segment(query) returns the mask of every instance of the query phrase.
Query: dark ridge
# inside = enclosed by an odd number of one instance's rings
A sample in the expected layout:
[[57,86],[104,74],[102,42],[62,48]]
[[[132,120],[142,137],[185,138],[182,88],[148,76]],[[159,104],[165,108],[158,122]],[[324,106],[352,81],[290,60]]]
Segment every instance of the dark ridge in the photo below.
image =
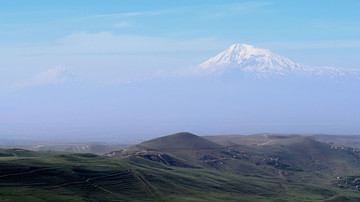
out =
[[204,138],[198,136],[191,133],[185,132],[180,132],[182,133],[177,133],[175,134],[162,137],[153,139],[136,145],[136,147],[148,150],[157,150],[178,149],[209,149],[220,148],[221,146]]

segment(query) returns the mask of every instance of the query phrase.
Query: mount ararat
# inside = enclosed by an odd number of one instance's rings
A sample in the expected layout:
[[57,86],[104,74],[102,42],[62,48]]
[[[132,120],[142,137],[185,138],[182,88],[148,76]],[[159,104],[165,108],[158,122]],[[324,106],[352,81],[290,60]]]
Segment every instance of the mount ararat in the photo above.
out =
[[197,72],[208,73],[214,73],[221,74],[236,69],[245,73],[254,74],[259,77],[265,78],[273,76],[284,76],[293,75],[300,76],[298,75],[307,76],[326,76],[334,78],[338,77],[341,78],[360,78],[360,69],[353,69],[330,67],[326,66],[322,67],[315,67],[297,63],[287,58],[274,53],[266,49],[257,48],[251,45],[245,44],[233,44],[224,51],[202,63],[195,68]]
[[[35,139],[35,133],[39,140],[53,141],[55,137],[66,141],[78,137],[77,141],[104,141],[131,142],[135,139],[151,138],[158,134],[169,134],[175,131],[191,131],[200,135],[211,134],[248,134],[268,132],[281,133],[317,133],[340,134],[359,134],[360,70],[355,70],[327,67],[312,67],[300,64],[267,50],[256,48],[252,46],[235,44],[223,52],[195,67],[182,69],[177,75],[170,66],[163,76],[151,76],[126,83],[97,83],[87,79],[76,69],[58,68],[42,72],[23,82],[19,82],[12,92],[2,95],[2,117],[6,117],[6,123],[0,128],[0,133],[13,133],[12,138]],[[20,131],[18,122],[25,123],[22,127],[28,129]],[[42,128],[43,133],[38,131],[32,128]],[[135,134],[131,136],[121,136],[119,134]]]

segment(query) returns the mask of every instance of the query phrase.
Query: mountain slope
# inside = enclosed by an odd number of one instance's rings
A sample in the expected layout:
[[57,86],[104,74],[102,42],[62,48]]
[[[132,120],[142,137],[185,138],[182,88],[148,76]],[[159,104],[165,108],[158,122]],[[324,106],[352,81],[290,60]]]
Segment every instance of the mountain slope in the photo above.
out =
[[131,147],[108,153],[107,156],[113,157],[136,156],[140,157],[161,163],[168,165],[179,167],[190,168],[198,168],[203,166],[198,161],[198,153],[207,153],[213,150],[221,149],[223,146],[193,134],[185,132],[178,133],[157,138],[140,143]]
[[185,149],[211,149],[220,148],[221,146],[204,138],[195,135],[191,133],[183,132],[182,133],[178,133],[171,135],[158,138],[143,142],[135,146],[139,148],[150,150],[154,150]]
[[[178,133],[142,143],[143,148],[132,147],[139,150],[130,154],[115,158],[90,154],[74,154],[54,152],[38,152],[15,149],[11,150],[0,150],[0,201],[150,201],[325,201],[339,201],[344,200],[359,201],[360,155],[359,150],[335,149],[329,145],[312,140],[309,136],[299,135],[279,135],[263,134],[243,139],[248,140],[249,145],[234,145],[217,148],[218,144],[209,142],[191,133]],[[196,164],[202,167],[186,167],[177,163],[173,164],[174,157],[183,160],[192,165]],[[178,148],[170,151],[169,146]],[[170,144],[161,148],[160,144]],[[235,136],[231,136],[231,140],[235,141]],[[197,142],[189,147],[190,142]],[[149,148],[160,148],[155,151]],[[148,150],[144,149],[146,145]]]
[[[108,156],[124,158],[122,157],[136,156],[168,165],[177,167],[190,168],[200,168],[221,170],[225,170],[231,172],[240,172],[255,175],[259,173],[266,175],[278,175],[277,172],[284,172],[289,173],[295,171],[306,170],[307,172],[322,171],[330,175],[336,174],[341,175],[349,174],[349,171],[360,165],[358,158],[358,151],[350,148],[350,150],[336,150],[329,145],[312,139],[310,135],[293,135],[265,134],[249,135],[215,136],[199,137],[190,133],[179,133],[176,134],[150,140],[128,148],[109,153]],[[338,160],[345,160],[347,166],[343,166],[343,162]]]
[[285,74],[287,71],[300,70],[304,68],[300,65],[284,57],[275,54],[268,50],[256,48],[250,45],[244,44],[234,44],[224,51],[212,58],[199,65],[201,68],[205,70],[215,71],[226,68],[239,68],[247,72],[262,72],[260,73],[272,72],[280,74]]
[[256,48],[253,46],[246,44],[234,44],[222,52],[199,65],[197,70],[201,72],[214,73],[222,73],[234,69],[238,69],[246,73],[252,73],[261,77],[267,77],[277,75],[281,75],[283,76],[292,74],[299,75],[311,75],[335,77],[344,77],[351,76],[360,77],[360,70],[354,69],[349,69],[330,67],[312,67],[295,63],[289,59],[276,54],[266,49]]

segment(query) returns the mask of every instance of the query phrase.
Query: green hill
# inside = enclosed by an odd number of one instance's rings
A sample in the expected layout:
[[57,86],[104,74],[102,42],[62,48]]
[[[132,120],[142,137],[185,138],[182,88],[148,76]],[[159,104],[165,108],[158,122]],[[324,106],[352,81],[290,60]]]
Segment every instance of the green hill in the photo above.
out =
[[138,148],[149,150],[168,150],[189,149],[211,149],[220,148],[221,146],[204,138],[195,135],[191,133],[183,132],[182,133],[178,133],[146,141],[135,146]]
[[0,150],[0,201],[159,201],[327,201],[360,201],[359,190],[360,180],[360,152],[352,148],[336,148],[326,143],[317,141],[308,135],[289,135],[263,134],[237,137],[230,136],[232,143],[227,145],[223,142],[229,142],[229,136],[216,136],[216,142],[190,133],[180,133],[172,135],[153,139],[128,148],[112,152],[102,156],[88,153],[82,154],[74,154],[61,152],[29,151],[20,149]]

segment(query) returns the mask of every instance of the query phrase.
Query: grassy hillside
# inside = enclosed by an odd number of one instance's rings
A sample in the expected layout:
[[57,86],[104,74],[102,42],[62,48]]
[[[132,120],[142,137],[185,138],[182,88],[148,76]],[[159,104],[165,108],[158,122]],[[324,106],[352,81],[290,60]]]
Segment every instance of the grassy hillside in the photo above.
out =
[[[343,149],[335,149],[327,144],[316,141],[307,136],[269,136],[255,144],[242,145],[234,144],[223,146],[192,134],[186,133],[181,133],[148,141],[124,150],[112,152],[104,156],[100,156],[92,154],[74,154],[54,152],[37,152],[18,149],[6,150],[0,150],[0,201],[150,201],[325,201],[360,201],[360,196],[357,186],[360,182],[360,155],[356,151]],[[261,135],[249,138],[257,139]]]
[[[181,165],[172,164],[166,161],[161,161],[156,158],[165,155],[170,156],[172,162],[177,161],[181,161],[183,165],[192,165],[196,168],[220,171],[245,176],[250,176],[260,179],[275,179],[282,185],[280,186],[287,189],[286,193],[300,193],[307,194],[316,192],[315,190],[319,191],[313,195],[320,195],[318,199],[324,200],[329,196],[334,196],[340,192],[336,190],[340,187],[337,178],[343,176],[358,176],[360,172],[359,152],[352,150],[338,150],[325,143],[315,141],[310,135],[289,135],[267,134],[258,134],[260,135],[242,136],[219,136],[205,137],[206,139],[211,140],[222,146],[211,149],[202,148],[194,149],[160,149],[154,150],[150,146],[137,151],[132,150],[116,152],[112,153],[113,157],[120,156],[136,156],[152,160],[163,164],[181,167]],[[347,188],[356,193],[358,190],[355,185]],[[166,139],[170,139],[174,136],[167,136]]]
[[350,147],[358,149],[360,149],[360,136],[358,135],[327,135],[324,134],[320,135],[312,135],[311,138],[315,140],[323,142],[336,147]]
[[[0,163],[1,168],[0,175],[0,201],[63,201],[67,200],[74,201],[185,201],[206,201],[210,200],[221,201],[225,199],[234,200],[241,198],[265,200],[266,196],[275,195],[268,188],[279,188],[279,183],[263,180],[259,183],[250,178],[229,174],[222,174],[216,171],[197,169],[190,169],[171,167],[135,156],[117,160],[91,154],[56,154],[48,155],[40,153],[41,158],[30,158],[26,155],[22,157],[1,158]],[[258,192],[262,193],[255,197],[250,196]]]
[[144,142],[137,145],[136,144],[136,148],[150,150],[169,150],[190,149],[211,149],[220,148],[221,146],[213,142],[206,139],[187,132],[182,132],[184,133],[178,133],[171,135],[158,138],[147,141]]

